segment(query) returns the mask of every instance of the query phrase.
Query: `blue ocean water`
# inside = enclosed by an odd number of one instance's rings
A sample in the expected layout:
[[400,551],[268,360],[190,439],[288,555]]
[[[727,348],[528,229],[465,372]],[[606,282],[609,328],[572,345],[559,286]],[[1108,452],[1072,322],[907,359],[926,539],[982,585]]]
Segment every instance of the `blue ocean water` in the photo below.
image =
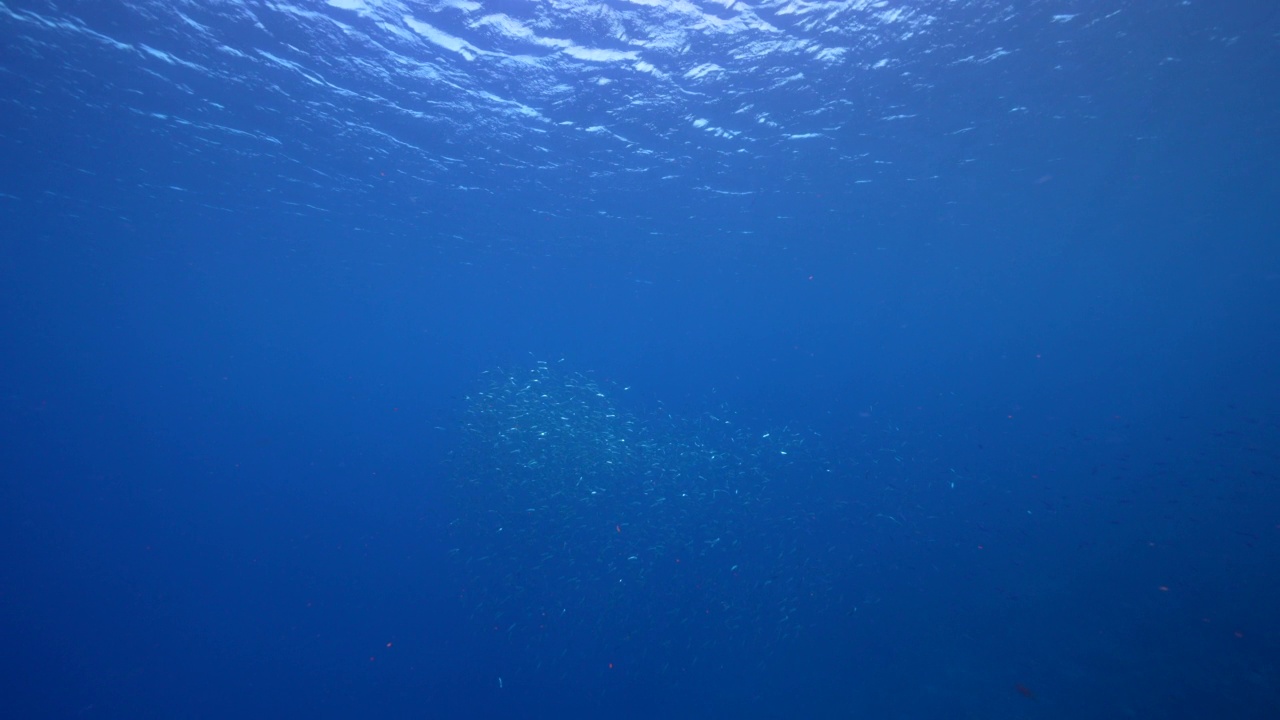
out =
[[0,1],[0,620],[5,718],[1280,718],[1280,7],[1273,2],[844,0]]

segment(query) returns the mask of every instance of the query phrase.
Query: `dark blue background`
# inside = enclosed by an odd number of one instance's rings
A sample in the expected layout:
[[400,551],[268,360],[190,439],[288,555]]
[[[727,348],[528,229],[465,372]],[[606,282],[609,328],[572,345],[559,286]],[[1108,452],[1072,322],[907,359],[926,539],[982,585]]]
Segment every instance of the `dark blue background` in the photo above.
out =
[[[365,192],[320,214],[284,203],[298,188],[276,188],[277,159],[164,144],[131,113],[35,97],[64,70],[3,51],[0,196],[0,626],[8,717],[1161,717],[1276,717],[1280,712],[1280,498],[1278,494],[1280,302],[1280,101],[1274,13],[1222,19],[1246,34],[1229,65],[1198,55],[1150,77],[1116,77],[1096,102],[1107,123],[988,140],[983,152],[1016,159],[1052,147],[1062,162],[1016,175],[984,164],[927,184],[852,186],[816,159],[776,158],[805,181],[793,190],[766,164],[743,184],[775,182],[774,192],[748,198],[692,196],[661,185],[592,189],[590,195],[511,186],[487,194],[411,193],[394,183],[395,158],[347,160],[337,139],[327,161],[367,180]],[[735,657],[682,683],[655,683],[620,666],[572,678],[542,678],[460,598],[460,572],[448,559],[450,465],[466,400],[484,369],[558,359],[635,389],[626,402],[691,414],[726,404],[752,422],[803,425],[839,446],[870,422],[895,429],[924,473],[950,469],[961,481],[929,473],[907,498],[887,499],[873,475],[830,479],[867,511],[823,531],[859,549],[862,567],[845,575],[848,595],[878,598],[871,607],[833,614],[754,673]],[[899,137],[904,159],[926,166],[947,150]],[[198,200],[202,188],[242,188],[212,205]],[[877,513],[910,517],[907,525],[868,522]],[[497,690],[499,675],[536,679]]]

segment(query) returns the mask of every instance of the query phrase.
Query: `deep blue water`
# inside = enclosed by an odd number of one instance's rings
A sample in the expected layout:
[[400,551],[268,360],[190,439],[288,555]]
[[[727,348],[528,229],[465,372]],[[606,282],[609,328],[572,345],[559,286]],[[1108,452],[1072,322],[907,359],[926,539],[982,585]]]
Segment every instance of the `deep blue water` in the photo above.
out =
[[1273,2],[733,2],[546,1],[112,2],[0,0],[0,620],[5,717],[32,718],[1278,718],[1280,711],[1280,9]]

